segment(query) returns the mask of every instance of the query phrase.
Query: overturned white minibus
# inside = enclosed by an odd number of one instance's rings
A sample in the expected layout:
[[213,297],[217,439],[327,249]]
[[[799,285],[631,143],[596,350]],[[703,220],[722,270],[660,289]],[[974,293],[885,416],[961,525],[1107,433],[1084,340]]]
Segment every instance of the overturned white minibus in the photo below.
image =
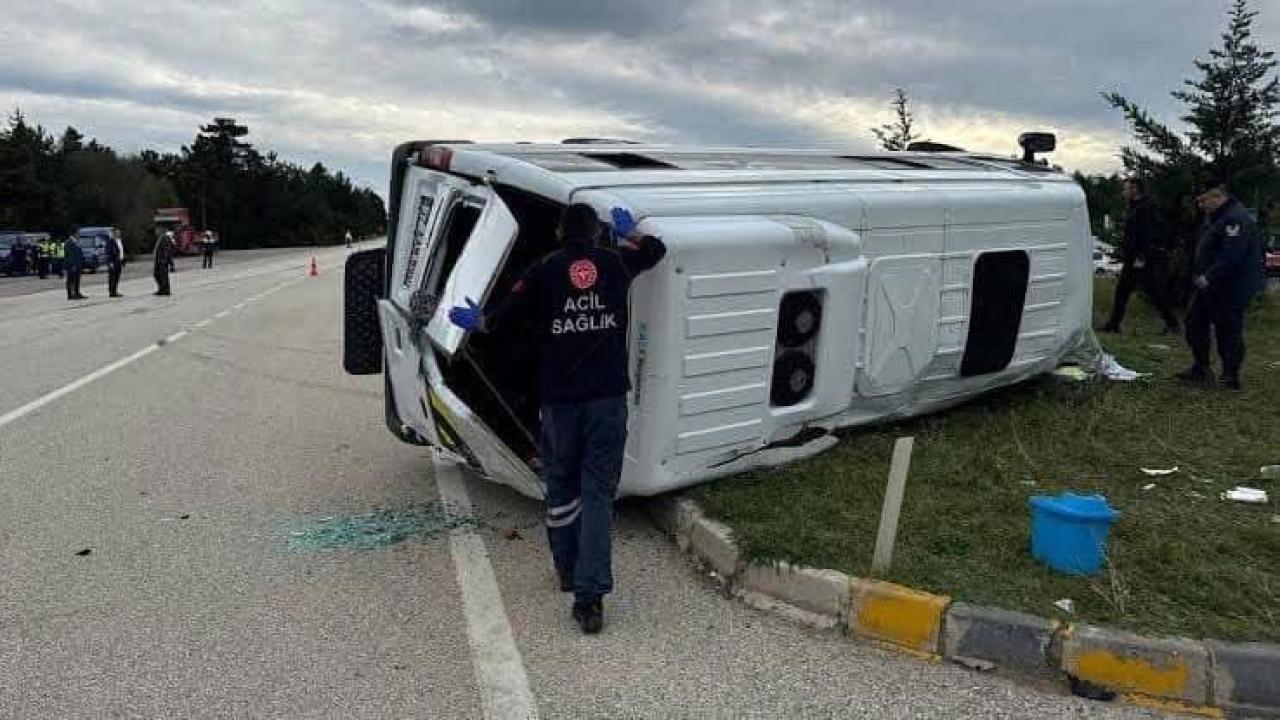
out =
[[[822,151],[676,147],[607,142],[491,145],[428,140],[402,145],[393,153],[388,246],[351,255],[346,270],[345,366],[353,374],[385,373],[386,424],[403,441],[447,448],[486,476],[539,498],[537,353],[521,328],[471,336],[448,322],[447,311],[468,297],[490,307],[506,294],[521,271],[555,248],[558,213],[570,202],[590,203],[606,218],[614,205],[632,209],[642,232],[662,237],[669,250],[663,262],[637,280],[631,297],[629,431],[620,495],[650,495],[817,453],[833,444],[832,430],[931,412],[1050,370],[1087,334],[1091,316],[1092,250],[1084,193],[1069,177],[1040,162],[954,152],[863,154]],[[1031,136],[1028,148],[1051,149],[1051,136]]]

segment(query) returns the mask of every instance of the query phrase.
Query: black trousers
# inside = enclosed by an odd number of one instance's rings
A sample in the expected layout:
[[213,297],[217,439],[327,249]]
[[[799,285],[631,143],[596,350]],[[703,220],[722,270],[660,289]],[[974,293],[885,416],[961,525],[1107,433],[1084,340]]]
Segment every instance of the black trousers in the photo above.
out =
[[65,281],[68,299],[75,299],[81,295],[80,288],[81,270],[78,268],[67,268]]
[[207,269],[213,267],[213,259],[214,253],[212,248],[206,248],[203,253],[202,268]]
[[1167,326],[1176,327],[1179,321],[1168,303],[1164,289],[1165,276],[1163,263],[1156,261],[1148,261],[1144,268],[1136,268],[1132,262],[1124,263],[1116,289],[1112,310],[1107,325],[1118,329],[1124,318],[1130,298],[1134,290],[1141,288],[1162,318]]
[[1211,336],[1216,337],[1218,352],[1222,362],[1224,376],[1238,377],[1246,352],[1244,337],[1244,317],[1247,303],[1231,298],[1216,297],[1212,292],[1198,291],[1193,298],[1188,311],[1186,326],[1186,338],[1192,352],[1196,366],[1207,369],[1210,365]]
[[154,278],[157,284],[157,294],[166,295],[170,295],[170,285],[168,267],[156,268],[154,272]]
[[113,263],[108,265],[108,284],[109,294],[113,296],[118,294],[118,287],[122,272],[122,263]]

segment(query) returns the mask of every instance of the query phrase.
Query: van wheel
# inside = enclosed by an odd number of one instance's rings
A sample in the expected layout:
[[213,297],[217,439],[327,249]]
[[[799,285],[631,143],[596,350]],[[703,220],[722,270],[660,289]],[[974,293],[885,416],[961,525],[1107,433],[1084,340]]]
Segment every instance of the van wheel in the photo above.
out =
[[377,308],[377,302],[383,294],[386,253],[384,247],[351,254],[346,260],[344,276],[344,330],[343,363],[346,372],[355,375],[368,375],[381,373],[383,364],[383,347]]

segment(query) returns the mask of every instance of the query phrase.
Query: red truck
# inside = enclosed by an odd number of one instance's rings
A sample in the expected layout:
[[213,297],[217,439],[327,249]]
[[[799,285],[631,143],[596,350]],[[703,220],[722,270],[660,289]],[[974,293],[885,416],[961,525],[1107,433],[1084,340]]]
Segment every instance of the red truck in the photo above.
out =
[[[200,240],[204,232],[192,226],[188,209],[180,207],[171,207],[167,208],[158,208],[153,215],[153,224],[159,232],[174,232],[176,249],[179,254],[186,255],[198,254],[201,250]],[[213,233],[216,242],[218,233]]]

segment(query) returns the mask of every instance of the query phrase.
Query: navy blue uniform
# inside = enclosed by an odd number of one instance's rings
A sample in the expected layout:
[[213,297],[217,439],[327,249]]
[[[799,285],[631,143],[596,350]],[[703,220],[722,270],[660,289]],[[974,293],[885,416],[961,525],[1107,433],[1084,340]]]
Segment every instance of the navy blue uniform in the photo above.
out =
[[627,420],[626,393],[630,390],[627,344],[629,290],[634,276],[658,264],[667,250],[659,239],[645,236],[636,241],[636,247],[616,250],[597,247],[586,241],[572,240],[531,268],[498,306],[484,316],[487,329],[521,321],[532,327],[540,345],[541,446],[549,544],[563,588],[574,590],[576,607],[587,607],[612,590],[610,530],[612,507],[622,466]]
[[64,244],[66,277],[66,287],[68,299],[80,299],[84,297],[80,291],[81,274],[84,261],[83,251],[74,238],[68,238]]
[[1260,232],[1255,223],[1238,200],[1232,198],[1209,217],[1197,245],[1194,263],[1194,277],[1203,276],[1208,282],[1208,286],[1195,292],[1188,313],[1186,334],[1197,368],[1208,369],[1211,331],[1216,338],[1225,378],[1237,378],[1245,356],[1245,347],[1243,331],[1245,309],[1250,299],[1264,287]]

